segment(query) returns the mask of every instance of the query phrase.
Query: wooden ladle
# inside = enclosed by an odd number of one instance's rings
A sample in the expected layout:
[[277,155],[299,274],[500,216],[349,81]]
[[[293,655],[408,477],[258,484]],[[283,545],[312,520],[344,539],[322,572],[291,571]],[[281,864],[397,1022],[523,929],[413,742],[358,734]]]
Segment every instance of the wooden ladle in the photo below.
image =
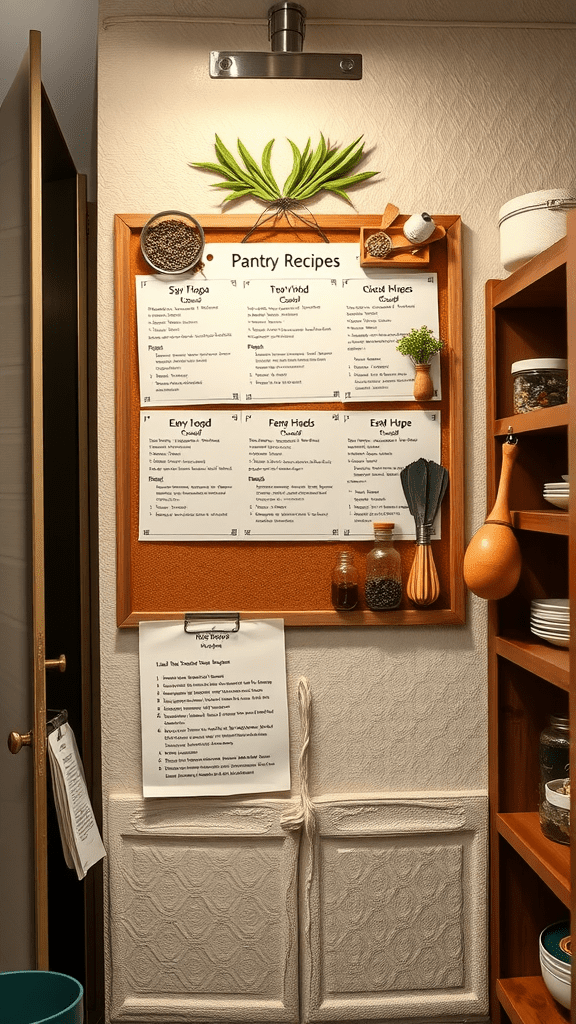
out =
[[509,507],[509,492],[512,469],[518,452],[517,439],[509,435],[502,447],[502,467],[496,501],[484,524],[475,534],[469,544],[464,557],[464,579],[469,589],[477,596],[486,599],[495,600],[505,597],[513,591],[519,580],[521,569],[521,552],[512,527],[512,520]]

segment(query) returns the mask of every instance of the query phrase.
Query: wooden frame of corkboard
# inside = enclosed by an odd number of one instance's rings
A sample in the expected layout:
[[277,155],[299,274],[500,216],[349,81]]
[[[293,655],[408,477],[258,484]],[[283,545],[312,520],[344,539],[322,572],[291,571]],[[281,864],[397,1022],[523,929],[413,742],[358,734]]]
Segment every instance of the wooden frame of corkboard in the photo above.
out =
[[[183,619],[186,612],[235,611],[243,618],[283,618],[285,626],[342,626],[459,625],[465,622],[465,593],[462,571],[464,533],[461,223],[458,216],[434,216],[435,223],[446,228],[445,238],[413,255],[405,254],[386,260],[384,266],[427,267],[438,274],[440,334],[445,343],[441,353],[442,400],[430,403],[396,402],[349,403],[355,409],[399,411],[420,408],[441,410],[441,461],[450,474],[449,486],[442,505],[442,538],[431,545],[442,591],[436,603],[428,607],[414,607],[404,595],[401,606],[395,611],[375,612],[361,607],[347,612],[335,611],[330,604],[330,580],[337,553],[344,546],[354,551],[362,585],[365,556],[373,542],[233,542],[139,542],[138,537],[139,436],[140,411],[135,292],[135,275],[151,273],[139,248],[141,230],[150,214],[115,215],[116,425],[117,481],[117,620],[120,627],[136,626],[141,620]],[[331,241],[359,243],[361,228],[379,229],[381,217],[377,216],[319,216],[316,221]],[[210,242],[239,242],[254,223],[255,217],[226,215],[210,216],[195,215]],[[316,231],[301,224],[295,227],[282,218],[269,222],[252,235],[254,242],[323,243]],[[415,541],[397,541],[406,582],[415,552]],[[287,404],[273,408],[314,409],[315,404]],[[335,403],[321,408],[345,409],[351,406]],[[395,224],[396,230],[408,218],[400,216]]]

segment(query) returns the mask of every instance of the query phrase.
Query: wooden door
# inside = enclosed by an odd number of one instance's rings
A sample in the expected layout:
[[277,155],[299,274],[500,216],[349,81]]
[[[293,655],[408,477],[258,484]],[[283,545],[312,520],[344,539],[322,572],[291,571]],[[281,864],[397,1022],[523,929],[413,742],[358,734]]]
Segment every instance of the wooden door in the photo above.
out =
[[0,612],[3,656],[1,668],[6,730],[23,733],[32,748],[32,758],[25,750],[16,760],[4,748],[1,759],[0,796],[2,803],[2,905],[11,929],[3,929],[2,968],[47,967],[47,864],[46,745],[44,567],[43,472],[42,323],[41,120],[40,41],[36,32],[0,112],[1,151],[0,180],[1,209],[0,226],[1,235],[0,312],[2,320],[0,428],[1,502],[2,527],[0,537],[4,581]]
[[[93,876],[82,885],[65,865],[54,810],[47,761],[47,719],[65,707],[83,755],[89,788],[92,778],[90,583],[86,303],[86,210],[85,179],[78,175],[41,82],[41,41],[39,32],[31,32],[28,51],[0,112],[0,558],[3,581],[0,591],[0,681],[3,693],[1,730],[9,739],[0,756],[1,847],[0,886],[4,921],[11,925],[1,929],[0,970],[49,969],[71,974],[92,988],[94,951],[86,956],[87,904],[95,905]],[[66,904],[70,941],[62,943],[60,922],[52,910]],[[92,991],[87,993],[87,1020],[91,1020]]]

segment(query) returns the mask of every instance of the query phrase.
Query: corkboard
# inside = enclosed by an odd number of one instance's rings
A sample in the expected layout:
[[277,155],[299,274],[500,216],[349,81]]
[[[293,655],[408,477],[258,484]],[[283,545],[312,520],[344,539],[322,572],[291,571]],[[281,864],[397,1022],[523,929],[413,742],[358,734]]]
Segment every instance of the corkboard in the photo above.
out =
[[[429,403],[385,402],[351,403],[351,409],[398,410],[441,409],[441,462],[449,471],[450,483],[442,505],[442,539],[431,543],[441,587],[439,600],[427,608],[416,607],[405,597],[396,611],[374,612],[362,607],[349,612],[336,612],[330,604],[330,576],[340,548],[353,548],[361,579],[366,554],[372,542],[138,542],[139,430],[140,410],[135,291],[135,275],[150,273],[139,249],[140,231],[150,214],[115,216],[116,414],[117,488],[117,617],[119,627],[136,626],[140,620],[177,619],[192,611],[238,611],[243,618],[283,617],[286,626],[460,624],[464,623],[463,542],[463,435],[460,217],[434,216],[435,222],[446,229],[445,237],[416,256],[399,256],[385,264],[428,268],[438,274],[440,333],[445,343],[441,355],[442,400]],[[380,215],[317,217],[318,223],[332,242],[359,242],[360,228],[378,228]],[[244,216],[204,216],[195,214],[210,243],[240,241],[256,219]],[[323,243],[314,231],[301,226],[296,229],[282,220],[260,229],[251,238],[260,242]],[[401,554],[405,582],[408,577],[415,551],[414,541],[396,542]],[[288,405],[280,408],[315,409],[315,404]],[[340,402],[322,408],[345,409]]]

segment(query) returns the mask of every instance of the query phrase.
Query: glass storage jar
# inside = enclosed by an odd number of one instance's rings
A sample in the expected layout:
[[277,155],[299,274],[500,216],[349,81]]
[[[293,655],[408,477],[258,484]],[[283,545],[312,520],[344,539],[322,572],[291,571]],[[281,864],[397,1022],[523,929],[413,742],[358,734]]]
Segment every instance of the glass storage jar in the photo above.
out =
[[540,824],[544,831],[544,823],[546,819],[543,815],[543,806],[546,799],[546,785],[554,780],[565,779],[569,772],[569,748],[570,742],[568,717],[558,714],[550,715],[549,723],[540,735],[539,750],[540,783],[539,790],[539,800]]
[[548,407],[567,403],[567,360],[556,358],[539,358],[512,362],[511,371],[513,379],[514,399],[514,413],[524,413]]
[[368,607],[373,610],[392,610],[398,607],[402,598],[401,558],[392,541],[394,523],[373,523],[375,542],[366,559],[365,599]]
[[334,608],[338,610],[352,610],[357,604],[359,595],[358,588],[358,572],[355,565],[352,552],[343,550],[339,553],[338,560],[332,572],[331,591],[331,599]]

